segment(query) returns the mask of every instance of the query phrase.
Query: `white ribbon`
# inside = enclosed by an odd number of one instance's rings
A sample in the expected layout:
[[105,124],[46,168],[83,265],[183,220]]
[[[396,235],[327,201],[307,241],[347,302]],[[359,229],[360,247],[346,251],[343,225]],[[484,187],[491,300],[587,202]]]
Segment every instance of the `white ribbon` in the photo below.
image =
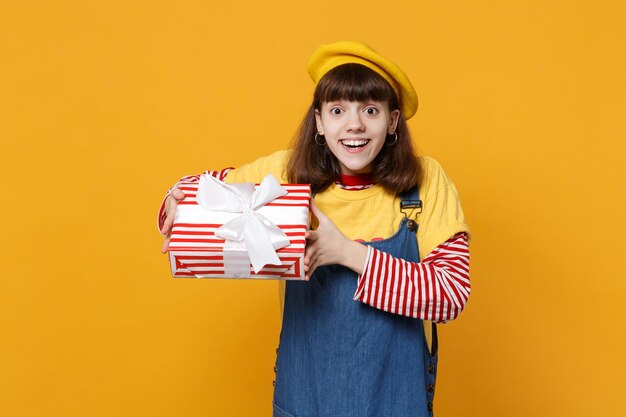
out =
[[198,204],[206,210],[241,214],[228,222],[216,230],[215,235],[226,240],[224,254],[225,274],[236,277],[249,274],[249,267],[251,263],[256,274],[267,264],[281,265],[276,250],[289,245],[290,241],[283,231],[268,219],[256,211],[269,202],[288,193],[271,174],[266,176],[256,190],[253,183],[245,183],[227,184],[205,173],[201,175],[196,198]]

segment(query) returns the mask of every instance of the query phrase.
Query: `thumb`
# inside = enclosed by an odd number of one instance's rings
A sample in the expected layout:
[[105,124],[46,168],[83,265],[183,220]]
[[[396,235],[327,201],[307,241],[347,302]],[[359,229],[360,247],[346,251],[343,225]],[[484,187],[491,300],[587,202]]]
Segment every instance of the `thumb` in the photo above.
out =
[[183,199],[186,196],[183,191],[178,188],[174,188],[176,189],[172,190],[171,194],[174,198],[174,199],[178,201]]
[[310,206],[311,211],[318,220],[320,223],[324,221],[328,220],[328,218],[316,205],[314,200],[312,198]]

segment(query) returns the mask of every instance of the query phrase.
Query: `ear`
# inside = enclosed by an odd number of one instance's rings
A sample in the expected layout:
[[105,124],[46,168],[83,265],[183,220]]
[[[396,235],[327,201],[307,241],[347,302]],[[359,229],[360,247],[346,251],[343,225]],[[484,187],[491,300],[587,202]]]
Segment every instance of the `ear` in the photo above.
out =
[[320,110],[315,109],[314,111],[315,115],[316,123],[317,130],[319,134],[323,135],[323,130],[324,132],[321,115],[319,111]]
[[399,120],[400,114],[400,109],[396,109],[390,112],[390,119],[388,131],[389,134],[393,134],[396,131]]

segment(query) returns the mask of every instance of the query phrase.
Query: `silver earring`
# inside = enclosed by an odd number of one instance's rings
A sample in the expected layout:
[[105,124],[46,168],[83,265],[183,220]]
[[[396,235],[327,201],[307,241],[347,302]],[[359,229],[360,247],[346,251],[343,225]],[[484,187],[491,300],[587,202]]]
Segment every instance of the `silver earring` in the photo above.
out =
[[318,142],[319,137],[323,137],[323,135],[317,132],[315,133],[314,142],[319,146],[325,146],[325,140],[320,143],[319,140]]
[[396,144],[398,140],[398,136],[397,132],[394,132],[394,134],[395,136],[393,141],[386,141],[386,144],[389,145],[394,145]]

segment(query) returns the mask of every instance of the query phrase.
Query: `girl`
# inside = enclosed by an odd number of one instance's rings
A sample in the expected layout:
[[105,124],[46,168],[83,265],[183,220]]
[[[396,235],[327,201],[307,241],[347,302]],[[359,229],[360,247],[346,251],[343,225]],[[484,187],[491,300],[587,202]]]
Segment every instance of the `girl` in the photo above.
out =
[[[269,173],[286,183],[311,183],[314,198],[310,207],[320,226],[307,232],[305,267],[307,282],[280,282],[284,289],[283,321],[275,369],[274,416],[292,417],[333,416],[411,417],[432,415],[437,358],[436,322],[452,321],[463,309],[470,293],[468,230],[455,188],[436,161],[415,155],[406,122],[417,110],[417,98],[411,83],[398,67],[365,45],[355,42],[339,42],[318,47],[309,62],[308,71],[316,86],[312,103],[293,142],[292,150],[278,152],[235,170],[228,169],[210,174],[229,182],[258,182]],[[177,202],[184,197],[183,191],[174,188],[163,203],[159,217],[161,232],[166,236],[163,252],[167,250]],[[196,176],[183,178],[179,183],[199,181]]]

